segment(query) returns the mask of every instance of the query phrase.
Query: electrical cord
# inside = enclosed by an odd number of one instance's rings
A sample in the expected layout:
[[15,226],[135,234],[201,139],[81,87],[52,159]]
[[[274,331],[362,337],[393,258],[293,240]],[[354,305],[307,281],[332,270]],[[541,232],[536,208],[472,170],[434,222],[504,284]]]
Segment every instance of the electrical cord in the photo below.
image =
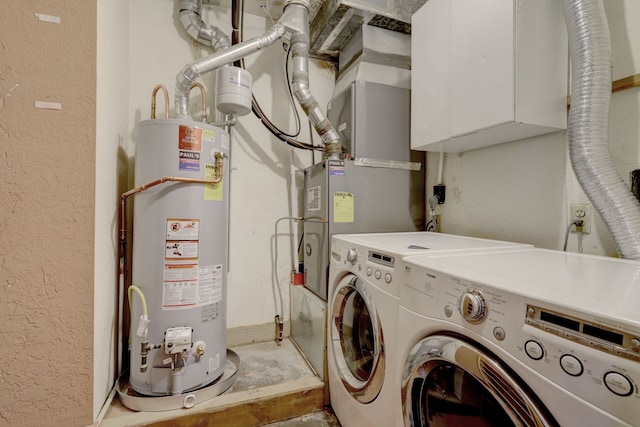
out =
[[427,232],[428,231],[435,232],[439,232],[439,227],[440,229],[439,223],[436,218],[435,222],[432,220],[428,221],[425,228]]
[[566,230],[563,248],[563,251],[566,251],[568,242],[568,237],[572,226],[581,227],[582,227],[584,221],[580,220],[573,220],[568,226]]
[[440,232],[440,225],[437,217],[435,212],[438,202],[438,197],[434,195],[429,198],[428,202],[430,209],[430,214],[431,220],[427,223],[426,228],[427,232],[428,231]]
[[289,96],[290,103],[296,120],[296,130],[295,134],[288,135],[288,136],[295,137],[299,136],[301,129],[301,122],[299,114],[295,104],[293,93],[290,80],[289,69],[289,62],[291,51],[291,47],[288,48],[287,53],[285,60],[285,71]]

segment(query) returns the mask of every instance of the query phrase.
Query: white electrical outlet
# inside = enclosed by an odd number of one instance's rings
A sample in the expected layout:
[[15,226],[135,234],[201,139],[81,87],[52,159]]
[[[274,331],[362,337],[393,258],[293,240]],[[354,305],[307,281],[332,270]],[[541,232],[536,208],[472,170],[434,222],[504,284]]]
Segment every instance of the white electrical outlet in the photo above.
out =
[[572,203],[570,206],[570,210],[569,221],[572,222],[577,220],[582,221],[582,226],[576,226],[572,228],[577,232],[586,233],[590,233],[591,225],[591,205],[587,203]]

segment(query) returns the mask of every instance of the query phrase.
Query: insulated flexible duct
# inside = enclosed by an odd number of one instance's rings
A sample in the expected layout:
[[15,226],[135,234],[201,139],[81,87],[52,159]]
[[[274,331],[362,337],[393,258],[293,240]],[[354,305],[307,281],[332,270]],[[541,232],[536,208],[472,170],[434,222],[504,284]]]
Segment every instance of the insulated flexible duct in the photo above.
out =
[[611,158],[608,145],[609,119],[612,74],[611,67],[611,50],[608,24],[602,0],[564,0],[564,11],[569,40],[572,65],[572,81],[571,108],[569,116],[569,155],[573,169],[579,183],[595,208],[603,219],[615,242],[619,255],[624,258],[640,259],[640,205],[620,176]]

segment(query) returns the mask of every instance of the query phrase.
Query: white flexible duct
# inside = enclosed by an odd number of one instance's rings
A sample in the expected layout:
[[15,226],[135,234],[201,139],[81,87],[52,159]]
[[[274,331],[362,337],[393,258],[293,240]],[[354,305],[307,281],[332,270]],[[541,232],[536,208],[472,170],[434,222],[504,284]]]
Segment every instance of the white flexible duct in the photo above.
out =
[[186,31],[192,38],[200,43],[211,46],[216,50],[226,48],[230,46],[230,41],[227,35],[222,32],[219,28],[209,25],[201,19],[202,0],[181,0],[180,5],[180,19]]
[[611,50],[608,24],[602,0],[564,0],[564,11],[569,40],[572,65],[572,81],[571,108],[569,118],[569,153],[573,169],[579,183],[595,208],[603,219],[613,237],[620,256],[624,258],[640,259],[640,205],[620,176],[610,156],[608,146],[609,116],[612,74],[611,67]]

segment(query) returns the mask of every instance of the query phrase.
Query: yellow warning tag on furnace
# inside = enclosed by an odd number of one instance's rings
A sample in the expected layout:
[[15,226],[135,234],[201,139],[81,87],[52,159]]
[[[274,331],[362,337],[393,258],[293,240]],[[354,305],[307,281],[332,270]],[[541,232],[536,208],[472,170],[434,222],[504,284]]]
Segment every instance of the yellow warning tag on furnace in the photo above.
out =
[[[204,184],[204,200],[213,201],[223,201],[223,183],[222,181],[217,184]],[[213,180],[217,178],[217,168],[215,164],[205,164],[205,175],[204,179],[209,180]]]
[[354,194],[347,192],[334,192],[333,198],[334,216],[334,223],[354,223]]

